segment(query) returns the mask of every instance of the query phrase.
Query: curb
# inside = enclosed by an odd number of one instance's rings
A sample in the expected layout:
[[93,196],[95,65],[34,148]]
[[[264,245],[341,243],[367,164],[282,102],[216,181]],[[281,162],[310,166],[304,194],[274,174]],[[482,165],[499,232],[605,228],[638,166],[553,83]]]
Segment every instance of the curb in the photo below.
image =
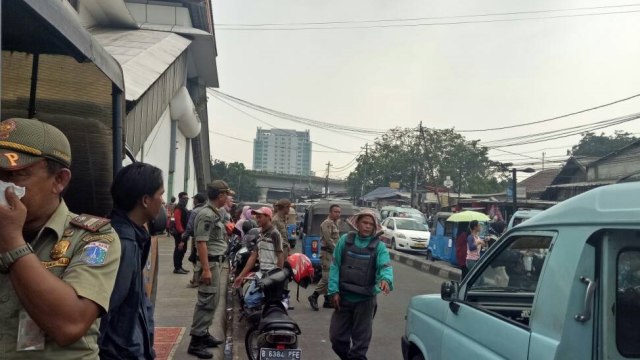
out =
[[461,281],[461,270],[450,266],[441,261],[434,261],[426,260],[424,255],[417,255],[409,254],[390,249],[388,249],[391,259],[398,262],[414,268],[420,271],[434,275],[446,280],[450,280]]

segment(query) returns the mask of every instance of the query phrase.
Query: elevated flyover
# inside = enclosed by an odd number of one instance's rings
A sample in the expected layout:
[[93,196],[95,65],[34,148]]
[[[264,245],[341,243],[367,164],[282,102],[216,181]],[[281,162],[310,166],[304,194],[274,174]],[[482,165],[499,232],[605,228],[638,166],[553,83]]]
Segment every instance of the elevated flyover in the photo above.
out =
[[[259,202],[264,202],[281,198],[294,198],[301,195],[316,194],[324,193],[325,189],[326,178],[315,176],[306,176],[274,173],[249,170],[249,174],[256,179],[257,187],[260,189]],[[335,179],[328,179],[328,193],[345,193],[347,189],[345,180]]]

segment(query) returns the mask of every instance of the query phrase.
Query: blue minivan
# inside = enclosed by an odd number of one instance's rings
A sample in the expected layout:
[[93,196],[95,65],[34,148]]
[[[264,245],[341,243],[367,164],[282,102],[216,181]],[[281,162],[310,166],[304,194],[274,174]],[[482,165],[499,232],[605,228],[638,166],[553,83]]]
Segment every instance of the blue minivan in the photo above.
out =
[[508,231],[480,260],[461,283],[450,281],[443,283],[440,294],[414,296],[407,308],[405,334],[401,341],[404,360],[476,359],[542,360],[555,359],[620,359],[640,357],[640,182],[611,185],[595,189],[560,203]]

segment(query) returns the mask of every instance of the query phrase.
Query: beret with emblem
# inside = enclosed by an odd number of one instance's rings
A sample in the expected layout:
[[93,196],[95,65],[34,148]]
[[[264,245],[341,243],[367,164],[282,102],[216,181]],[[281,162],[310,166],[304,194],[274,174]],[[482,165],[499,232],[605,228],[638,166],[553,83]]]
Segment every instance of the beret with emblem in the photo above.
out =
[[27,167],[40,160],[45,159],[49,159],[57,162],[67,167],[71,166],[71,151],[69,142],[66,136],[58,129],[51,125],[35,119],[12,118],[0,122],[0,168],[7,170],[18,170]]

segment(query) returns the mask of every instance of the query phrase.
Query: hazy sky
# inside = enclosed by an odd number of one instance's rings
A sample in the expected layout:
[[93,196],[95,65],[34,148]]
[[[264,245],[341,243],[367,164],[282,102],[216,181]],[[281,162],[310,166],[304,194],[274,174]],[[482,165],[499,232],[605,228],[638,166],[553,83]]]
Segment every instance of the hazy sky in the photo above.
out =
[[[466,129],[491,128],[541,120],[597,106],[640,93],[640,3],[616,1],[524,1],[334,0],[313,1],[289,0],[216,0],[213,5],[218,53],[217,63],[220,81],[220,91],[272,109],[325,122],[377,129],[388,129],[396,126],[415,127],[421,120],[426,127]],[[209,96],[212,157],[226,161],[240,161],[252,167],[252,145],[229,137],[253,141],[257,126],[270,127]],[[322,177],[328,160],[340,170],[332,171],[332,177],[346,177],[352,167],[346,167],[372,136],[359,139],[299,124],[239,107],[254,116],[280,128],[310,130],[312,141],[346,151],[350,154],[336,153],[317,145],[313,145],[312,170]],[[547,123],[499,131],[463,133],[468,138],[486,142],[575,126],[640,112],[640,97],[611,106]],[[494,160],[532,163],[539,169],[543,150],[548,160],[558,160],[581,137],[573,136],[545,142],[502,148],[519,156],[491,149],[490,156]],[[335,22],[408,18],[433,18],[416,21],[298,25],[292,27],[339,27],[449,23],[458,24],[350,29],[269,31],[265,28],[291,28],[286,26],[257,27],[257,31],[230,30],[232,24]],[[640,119],[599,131],[611,133],[618,128],[640,134]],[[580,8],[605,6],[605,8],[556,12],[521,13],[535,11]],[[456,16],[515,12],[520,14],[460,18]],[[483,22],[479,21],[541,17],[548,19]],[[579,16],[572,15],[615,12],[607,15]]]

